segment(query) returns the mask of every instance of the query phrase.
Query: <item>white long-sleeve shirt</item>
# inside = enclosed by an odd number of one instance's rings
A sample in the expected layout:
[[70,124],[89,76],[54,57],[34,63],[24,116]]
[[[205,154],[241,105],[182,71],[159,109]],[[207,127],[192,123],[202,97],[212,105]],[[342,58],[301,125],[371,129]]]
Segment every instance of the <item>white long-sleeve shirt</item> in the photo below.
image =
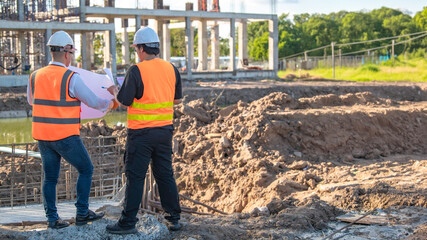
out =
[[[107,111],[108,107],[111,100],[103,99],[96,96],[85,84],[78,73],[74,73],[70,80],[69,85],[69,95],[74,98],[76,98],[90,107],[102,111]],[[27,84],[27,100],[30,105],[32,105],[32,98],[30,84]],[[51,61],[48,65],[56,65],[66,67],[63,63]]]

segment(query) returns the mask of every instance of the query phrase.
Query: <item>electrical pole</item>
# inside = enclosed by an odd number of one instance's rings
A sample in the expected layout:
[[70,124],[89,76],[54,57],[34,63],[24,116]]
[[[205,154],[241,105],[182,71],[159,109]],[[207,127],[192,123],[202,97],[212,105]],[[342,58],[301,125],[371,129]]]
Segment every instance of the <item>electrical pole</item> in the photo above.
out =
[[393,64],[394,64],[394,57],[395,53],[394,52],[395,40],[392,40],[392,56],[391,56]]
[[331,51],[332,57],[332,63],[333,75],[333,79],[335,79],[335,63],[334,48],[334,42],[331,42],[331,46],[332,52]]

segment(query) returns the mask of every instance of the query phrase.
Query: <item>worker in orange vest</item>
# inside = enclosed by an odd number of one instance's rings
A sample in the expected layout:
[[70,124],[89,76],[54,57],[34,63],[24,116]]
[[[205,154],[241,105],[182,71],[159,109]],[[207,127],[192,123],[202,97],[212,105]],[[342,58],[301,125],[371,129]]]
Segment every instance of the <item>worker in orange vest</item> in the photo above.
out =
[[70,35],[63,31],[57,31],[50,37],[48,43],[52,60],[49,65],[34,72],[30,75],[29,83],[27,89],[27,100],[33,108],[32,135],[34,139],[38,140],[39,150],[41,155],[43,167],[43,201],[49,228],[57,229],[67,227],[69,223],[61,220],[57,213],[56,202],[56,187],[60,171],[60,161],[62,157],[77,169],[79,175],[76,185],[77,193],[75,225],[81,225],[102,218],[105,213],[95,213],[88,208],[88,202],[92,180],[93,164],[80,138],[80,123],[81,101],[91,107],[103,111],[111,109],[115,104],[115,100],[110,100],[98,98],[84,83],[78,74],[68,69],[75,52],[74,44]]
[[172,160],[173,111],[174,104],[180,103],[182,96],[181,78],[177,69],[170,63],[159,58],[159,39],[155,31],[147,26],[138,30],[135,34],[133,45],[141,62],[129,68],[126,74],[125,79],[120,91],[116,88],[111,88],[110,91],[122,105],[128,106],[127,112],[128,132],[125,153],[125,170],[127,181],[122,215],[119,221],[106,227],[107,232],[115,234],[128,234],[137,233],[135,226],[138,220],[137,215],[141,202],[145,177],[150,161],[155,179],[159,189],[162,208],[167,214],[168,226],[170,230],[175,231],[181,228],[179,221],[181,211],[176,183],[173,175]]

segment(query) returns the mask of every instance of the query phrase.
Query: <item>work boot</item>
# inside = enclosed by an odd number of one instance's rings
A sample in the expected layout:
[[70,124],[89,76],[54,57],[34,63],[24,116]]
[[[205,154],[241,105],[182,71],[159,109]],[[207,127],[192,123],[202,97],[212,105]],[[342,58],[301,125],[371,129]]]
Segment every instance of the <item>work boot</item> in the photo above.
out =
[[64,221],[60,218],[55,221],[49,221],[48,224],[48,228],[57,229],[59,229],[67,227],[70,225],[68,222]]
[[89,222],[95,221],[101,219],[104,215],[104,213],[96,213],[90,210],[89,209],[87,215],[77,215],[76,218],[75,224],[78,226],[84,225],[88,223]]
[[116,224],[110,224],[106,226],[106,230],[108,233],[115,234],[125,235],[126,234],[134,234],[138,233],[137,229],[133,226],[134,227],[121,227],[119,224],[119,222],[114,223]]
[[182,227],[182,225],[177,221],[173,221],[169,222],[168,220],[167,224],[168,222],[167,226],[168,224],[168,229],[171,231],[179,231]]

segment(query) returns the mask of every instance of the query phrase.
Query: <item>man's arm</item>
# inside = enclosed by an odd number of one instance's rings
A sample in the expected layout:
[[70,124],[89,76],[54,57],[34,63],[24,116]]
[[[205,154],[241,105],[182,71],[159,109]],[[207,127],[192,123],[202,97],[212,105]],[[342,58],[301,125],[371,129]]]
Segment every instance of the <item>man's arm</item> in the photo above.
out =
[[177,68],[173,65],[172,66],[174,67],[176,80],[175,87],[175,89],[174,104],[178,104],[182,102],[182,83],[180,74]]
[[90,107],[101,111],[105,111],[113,107],[114,105],[113,101],[106,99],[104,99],[100,98],[93,93],[85,84],[82,80],[79,74],[76,73],[75,72],[70,80],[69,87],[69,92],[70,96],[78,99],[85,104]]
[[126,74],[122,87],[118,90],[117,86],[113,86],[107,89],[111,94],[115,96],[116,100],[121,104],[125,106],[130,106],[133,102],[135,98],[140,99],[143,95],[143,91],[144,87],[141,79],[140,72],[137,66],[135,65],[130,67]]
[[32,94],[30,84],[31,79],[29,79],[29,82],[27,84],[27,101],[31,106],[32,104]]

